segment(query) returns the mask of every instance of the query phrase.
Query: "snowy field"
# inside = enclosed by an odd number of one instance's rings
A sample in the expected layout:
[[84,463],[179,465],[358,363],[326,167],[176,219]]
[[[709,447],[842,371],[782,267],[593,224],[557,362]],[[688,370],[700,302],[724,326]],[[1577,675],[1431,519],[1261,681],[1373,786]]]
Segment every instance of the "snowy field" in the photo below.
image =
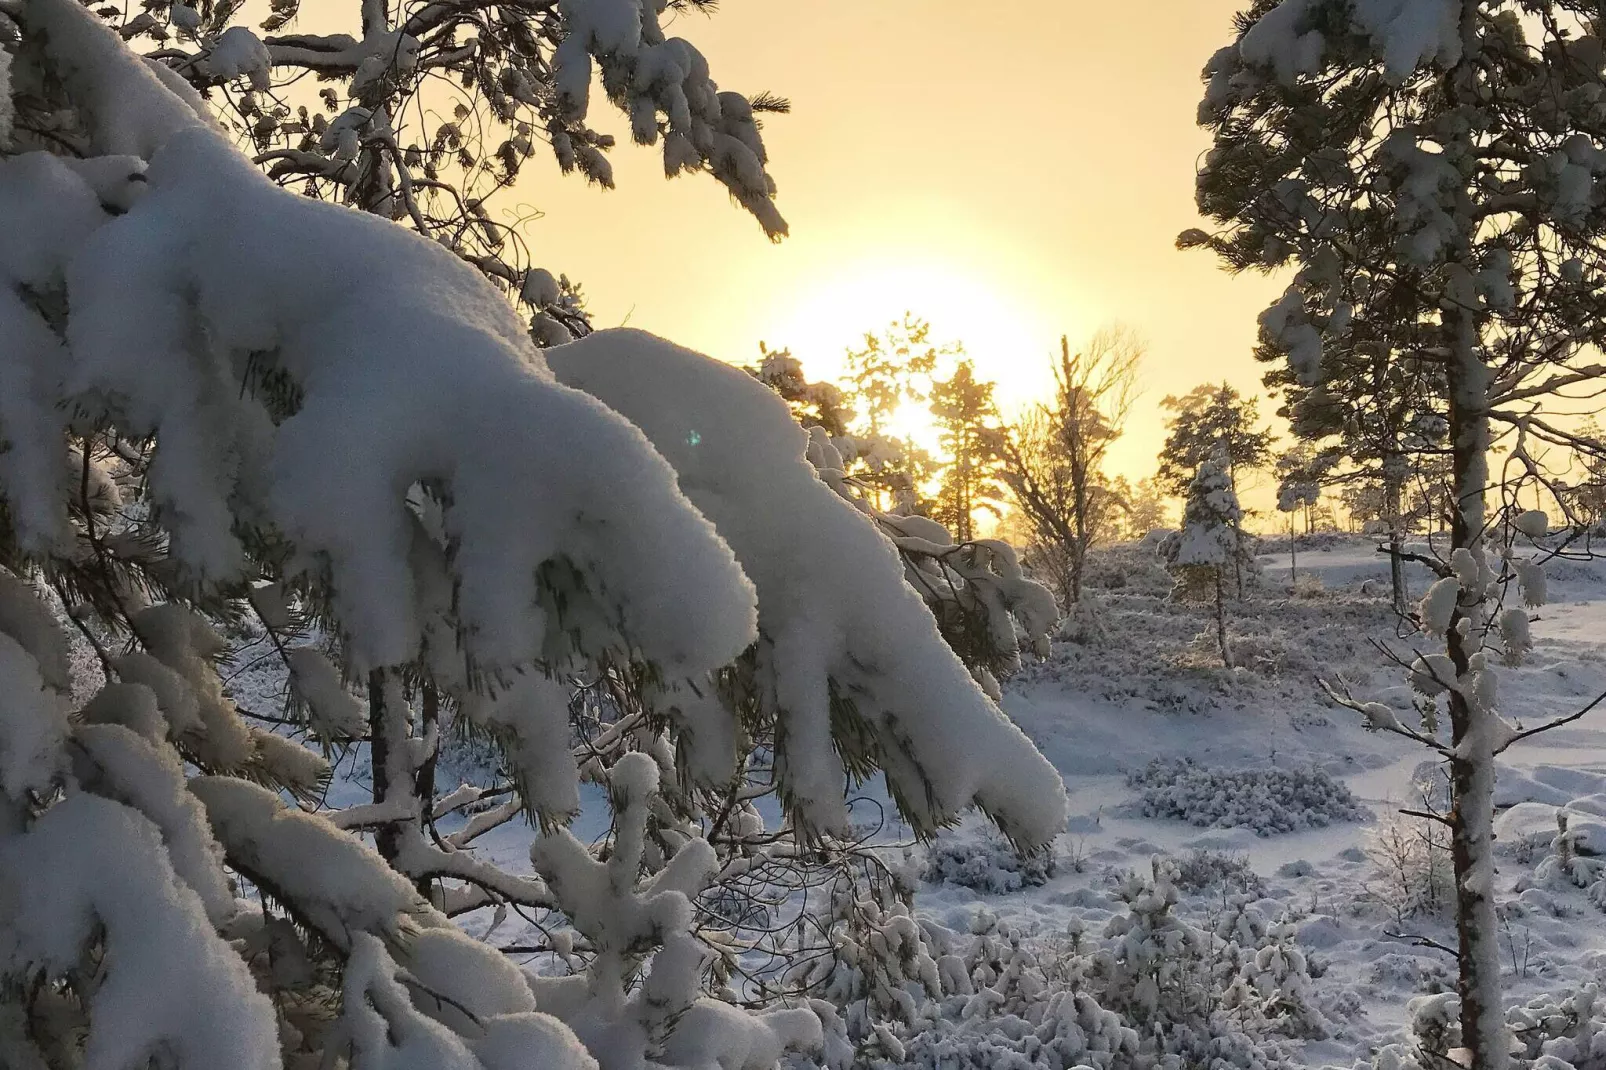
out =
[[[1363,730],[1357,717],[1325,700],[1316,679],[1348,682],[1357,696],[1409,709],[1409,687],[1372,646],[1374,639],[1406,650],[1387,606],[1387,561],[1362,537],[1325,537],[1300,549],[1298,582],[1290,584],[1287,552],[1261,555],[1262,575],[1229,620],[1237,669],[1220,667],[1206,610],[1168,601],[1169,579],[1142,546],[1121,547],[1100,555],[1092,574],[1091,612],[1063,624],[1051,654],[1006,684],[1004,705],[1066,779],[1073,817],[1050,857],[1022,865],[991,827],[975,816],[920,847],[897,825],[882,828],[886,858],[916,886],[915,911],[932,941],[1002,941],[1047,962],[1068,946],[1095,946],[1128,910],[1128,876],[1175,863],[1176,916],[1206,933],[1244,926],[1246,947],[1290,939],[1304,954],[1310,982],[1298,998],[1311,1023],[1261,1040],[1265,1050],[1295,1064],[1349,1066],[1406,1036],[1408,999],[1453,988],[1454,960],[1433,943],[1454,945],[1447,855],[1422,840],[1430,826],[1397,810],[1437,805],[1443,782],[1424,754],[1403,741]],[[1606,709],[1509,752],[1499,776],[1499,884],[1509,1004],[1564,997],[1606,976],[1606,885],[1597,884],[1606,857],[1606,714]],[[1606,689],[1606,562],[1551,564],[1551,604],[1535,614],[1533,652],[1523,667],[1503,671],[1503,706],[1524,723],[1574,710]],[[528,872],[532,830],[516,820],[479,839],[474,849],[509,871]],[[1015,1066],[1022,1046],[1008,1042],[1009,1053],[949,1043],[946,1060],[910,1048],[889,1064]],[[502,947],[541,942],[524,920],[481,912],[462,918],[465,929]],[[364,802],[368,789],[364,757],[356,752],[338,767],[330,804]],[[269,661],[232,682],[244,706],[278,686]],[[593,788],[573,830],[584,839],[606,834],[607,808]],[[1575,856],[1563,874],[1553,849],[1558,808],[1567,811]],[[444,772],[441,780],[475,772],[472,761]],[[1425,572],[1411,574],[1413,596],[1425,589]],[[867,785],[871,810],[885,799]]]
[[[1408,998],[1454,984],[1452,956],[1410,938],[1423,937],[1454,946],[1449,910],[1411,910],[1386,847],[1402,806],[1420,808],[1437,774],[1408,743],[1361,729],[1358,717],[1325,701],[1315,677],[1348,679],[1358,695],[1409,706],[1403,674],[1386,665],[1367,640],[1396,641],[1387,605],[1388,563],[1367,539],[1343,539],[1326,549],[1300,552],[1298,594],[1287,595],[1288,555],[1262,555],[1262,587],[1231,625],[1242,668],[1229,671],[1176,654],[1189,633],[1207,629],[1205,616],[1134,594],[1101,593],[1111,617],[1103,635],[1086,644],[1056,643],[1053,656],[1008,690],[1005,706],[1064,774],[1075,815],[1056,852],[1054,874],[1039,886],[987,895],[952,883],[922,886],[918,908],[955,928],[980,909],[1025,932],[1098,931],[1121,906],[1112,890],[1126,870],[1147,870],[1156,854],[1194,862],[1236,859],[1246,870],[1185,891],[1181,909],[1203,920],[1223,912],[1224,897],[1247,891],[1263,916],[1291,920],[1310,962],[1318,1007],[1331,1025],[1329,1038],[1305,1041],[1297,1059],[1307,1064],[1348,1064],[1401,1037]],[[1507,926],[1509,1003],[1573,992],[1606,973],[1606,913],[1571,882],[1535,880],[1556,832],[1555,810],[1566,807],[1582,853],[1606,848],[1606,712],[1509,751],[1499,774],[1500,889]],[[1553,564],[1550,605],[1535,616],[1533,656],[1502,680],[1504,710],[1525,722],[1572,711],[1606,689],[1606,562]],[[1308,829],[1269,792],[1189,790],[1171,804],[1145,806],[1144,789],[1129,780],[1156,760],[1191,762],[1203,771],[1321,771],[1348,788],[1359,808],[1358,819],[1331,821],[1319,812]],[[979,848],[990,840],[980,823],[968,822],[952,840]],[[1144,814],[1190,812],[1197,821]],[[1426,586],[1421,572],[1412,577],[1415,594]],[[1422,823],[1407,820],[1414,838]]]

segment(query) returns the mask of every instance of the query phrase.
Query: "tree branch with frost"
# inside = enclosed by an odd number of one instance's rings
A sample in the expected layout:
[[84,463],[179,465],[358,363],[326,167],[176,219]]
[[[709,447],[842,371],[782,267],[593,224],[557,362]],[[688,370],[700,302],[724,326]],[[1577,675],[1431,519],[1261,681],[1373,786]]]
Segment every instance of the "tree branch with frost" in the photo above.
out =
[[[1449,568],[1443,560],[1409,551],[1401,551],[1397,553],[1401,560],[1424,565],[1438,577],[1443,578],[1450,574]],[[1379,547],[1376,552],[1382,554],[1388,554],[1392,551],[1385,547]]]
[[1403,724],[1392,710],[1382,703],[1357,700],[1345,684],[1335,687],[1324,679],[1318,678],[1317,682],[1328,698],[1336,704],[1361,715],[1368,730],[1384,732],[1401,736],[1444,755],[1448,755],[1451,751],[1444,744]]
[[1411,945],[1439,951],[1454,956],[1458,953],[1456,949],[1422,934],[1393,931],[1385,929],[1383,934],[1390,938],[1404,941]]

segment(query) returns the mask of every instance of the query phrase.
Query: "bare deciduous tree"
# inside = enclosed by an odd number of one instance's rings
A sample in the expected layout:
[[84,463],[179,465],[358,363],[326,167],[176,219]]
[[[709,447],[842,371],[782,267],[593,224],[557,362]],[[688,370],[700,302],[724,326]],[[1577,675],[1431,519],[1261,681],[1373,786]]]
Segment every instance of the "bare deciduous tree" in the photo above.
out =
[[1119,326],[1098,331],[1083,349],[1073,354],[1064,336],[1055,369],[1056,389],[1053,405],[1039,405],[1023,415],[1007,432],[1002,448],[1005,481],[1048,557],[1061,563],[1054,580],[1066,602],[1080,601],[1084,563],[1089,546],[1110,535],[1114,519],[1124,508],[1103,471],[1109,448],[1120,436],[1137,392],[1137,370],[1146,346],[1134,332]]

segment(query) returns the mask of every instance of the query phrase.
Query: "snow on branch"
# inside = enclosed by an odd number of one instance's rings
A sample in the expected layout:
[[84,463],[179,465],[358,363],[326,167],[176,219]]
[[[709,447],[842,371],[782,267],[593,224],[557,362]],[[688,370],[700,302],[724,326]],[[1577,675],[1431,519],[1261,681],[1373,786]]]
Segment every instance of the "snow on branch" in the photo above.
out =
[[1065,814],[1060,778],[1021,732],[997,709],[942,639],[920,596],[904,581],[902,561],[891,543],[819,478],[804,457],[808,439],[779,397],[742,371],[641,332],[617,330],[600,332],[547,354],[558,378],[592,394],[640,426],[679,473],[680,487],[722,533],[758,590],[759,614],[756,685],[762,709],[776,717],[782,784],[791,809],[807,824],[833,829],[845,824],[843,769],[833,749],[834,722],[843,717],[858,726],[862,761],[884,770],[903,811],[917,828],[930,831],[975,803],[1022,843],[1039,844],[1053,838]]
[[214,930],[198,897],[174,872],[157,827],[132,809],[84,793],[53,806],[26,834],[0,839],[0,893],[8,906],[0,915],[0,974],[17,977],[41,974],[59,978],[80,969],[84,952],[101,932],[108,969],[82,981],[91,992],[87,1008],[92,1021],[85,1050],[85,1066],[137,1066],[162,1051],[182,1070],[210,1070],[225,1066],[251,1070],[279,1070],[281,1065],[274,1007],[256,987],[240,958]]
[[[207,127],[110,33],[70,0],[39,0],[30,10],[45,21],[46,45],[66,65],[80,64],[91,97],[146,98],[137,148],[151,151],[147,193],[127,214],[100,227],[73,256],[67,275],[70,302],[68,398],[135,435],[159,435],[149,483],[179,563],[200,579],[229,582],[246,574],[239,527],[268,526],[291,540],[300,570],[327,573],[338,617],[356,661],[375,667],[414,657],[420,638],[407,557],[410,486],[435,486],[444,502],[463,643],[481,670],[496,671],[567,653],[571,624],[557,607],[541,608],[537,571],[561,564],[578,574],[568,598],[591,628],[581,645],[635,647],[674,676],[705,671],[733,659],[753,636],[752,594],[728,549],[674,487],[673,474],[637,431],[590,399],[551,380],[513,310],[479,274],[440,246],[391,223],[281,191]],[[254,388],[269,374],[289,379],[289,398],[278,410]]]

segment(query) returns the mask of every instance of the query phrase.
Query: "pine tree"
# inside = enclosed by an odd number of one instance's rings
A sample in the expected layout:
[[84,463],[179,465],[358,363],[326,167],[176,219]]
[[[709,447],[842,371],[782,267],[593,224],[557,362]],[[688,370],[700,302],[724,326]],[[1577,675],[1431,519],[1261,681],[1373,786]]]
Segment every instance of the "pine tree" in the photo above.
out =
[[862,431],[872,436],[885,434],[897,411],[906,403],[919,403],[926,399],[931,377],[941,359],[962,354],[962,349],[954,344],[938,345],[932,341],[930,324],[908,312],[900,320],[892,321],[881,334],[865,333],[863,348],[847,350],[843,380],[863,422]]
[[[848,784],[880,769],[901,812],[924,835],[977,805],[1024,847],[1051,839],[1065,815],[1059,778],[944,645],[883,538],[805,462],[805,437],[780,399],[743,372],[637,331],[603,331],[544,350],[561,296],[532,270],[518,284],[410,210],[419,188],[379,128],[340,127],[319,167],[349,195],[322,200],[281,188],[217,130],[201,97],[124,42],[168,25],[142,12],[119,32],[75,0],[7,4],[6,83],[0,177],[0,693],[0,1053],[33,1066],[310,1067],[446,1066],[474,1070],[641,1065],[710,1066],[820,1046],[821,1017],[805,1005],[756,1016],[706,994],[709,958],[749,944],[702,939],[694,904],[739,856],[750,871],[845,838]],[[221,24],[236,8],[171,6],[185,70],[224,80],[319,64],[358,98],[409,72],[417,46],[435,69],[468,63],[488,97],[517,90],[570,117],[594,59],[643,140],[697,137],[693,152],[762,216],[768,202],[748,106],[717,95],[691,46],[662,39],[655,5],[626,1],[531,9],[444,2],[392,28],[381,3],[363,3],[363,38],[257,37]],[[281,661],[290,694],[284,716],[242,708],[225,692],[217,661],[244,630]],[[495,739],[509,776],[495,791],[435,792],[435,755],[448,722]],[[567,976],[531,977],[450,921],[474,910],[529,913],[538,946]],[[337,810],[321,806],[333,747],[370,753],[374,801]],[[537,825],[528,873],[497,867],[470,848],[485,831],[522,816]],[[596,850],[567,832],[585,781],[605,790],[614,831]],[[769,792],[787,821],[779,834],[739,805]],[[436,29],[493,25],[472,47]],[[651,86],[634,77],[636,64],[663,64]]]
[[[1454,801],[1448,816],[1455,869],[1462,1063],[1476,1070],[1502,1070],[1509,1061],[1499,971],[1491,834],[1495,757],[1517,740],[1554,722],[1520,731],[1500,715],[1491,647],[1506,611],[1502,603],[1514,580],[1530,605],[1544,600],[1540,566],[1490,542],[1495,537],[1533,539],[1544,523],[1512,524],[1523,483],[1557,486],[1538,458],[1545,445],[1581,448],[1580,438],[1556,417],[1567,409],[1562,393],[1603,373],[1586,355],[1606,340],[1606,204],[1595,193],[1606,164],[1606,83],[1599,60],[1599,7],[1567,0],[1413,0],[1404,4],[1351,4],[1342,0],[1261,0],[1238,20],[1236,39],[1210,60],[1200,118],[1216,141],[1197,178],[1199,208],[1223,229],[1183,234],[1181,245],[1211,247],[1233,270],[1298,267],[1292,286],[1260,319],[1263,342],[1283,354],[1300,384],[1350,390],[1347,357],[1364,353],[1401,370],[1443,416],[1453,477],[1449,554],[1431,565],[1440,577],[1418,609],[1422,630],[1443,646],[1412,678],[1448,707],[1449,739],[1405,724],[1385,706],[1342,697],[1374,727],[1407,737],[1443,756],[1450,768]],[[1510,479],[1494,477],[1489,461],[1498,427],[1515,462]],[[1506,517],[1489,512],[1490,487],[1498,489]]]
[[1145,478],[1128,487],[1126,479],[1118,477],[1111,485],[1127,504],[1125,515],[1125,535],[1131,539],[1141,539],[1153,531],[1167,525],[1169,512],[1167,495],[1154,478]]
[[1291,564],[1290,580],[1297,580],[1297,533],[1295,521],[1295,513],[1303,510],[1307,535],[1312,529],[1311,511],[1320,498],[1322,483],[1333,461],[1330,455],[1317,456],[1307,445],[1299,444],[1278,456],[1275,466],[1278,477],[1277,509],[1289,515],[1289,529]]
[[929,396],[930,408],[938,426],[941,446],[946,453],[933,518],[946,527],[961,544],[974,539],[974,518],[977,511],[987,511],[996,516],[1003,491],[997,475],[1000,462],[998,443],[1000,431],[997,410],[993,397],[994,383],[977,381],[971,361],[961,359],[950,378],[933,382]]
[[1176,495],[1185,496],[1199,467],[1219,454],[1225,458],[1226,471],[1236,493],[1240,473],[1265,466],[1271,459],[1271,432],[1259,425],[1258,400],[1245,397],[1225,382],[1219,386],[1204,383],[1184,395],[1165,397],[1160,404],[1174,414],[1169,421],[1169,433],[1160,455],[1157,479]]
[[1325,457],[1323,480],[1333,486],[1375,486],[1375,515],[1380,533],[1386,536],[1390,563],[1392,600],[1397,611],[1404,613],[1407,601],[1403,540],[1411,521],[1404,504],[1410,483],[1444,444],[1443,375],[1437,364],[1416,355],[1429,344],[1418,331],[1408,332],[1390,317],[1402,293],[1408,301],[1409,288],[1395,283],[1398,294],[1379,294],[1376,303],[1356,302],[1346,331],[1323,354],[1324,377],[1312,386],[1301,382],[1277,344],[1261,344],[1256,351],[1257,358],[1272,365],[1263,379],[1268,387],[1282,391],[1286,399],[1282,410],[1294,435]]
[[1579,462],[1580,471],[1565,492],[1567,502],[1579,521],[1593,532],[1598,533],[1606,528],[1606,437],[1592,416],[1579,429],[1579,437],[1593,444],[1590,448],[1580,451]]
[[857,454],[848,460],[855,476],[870,487],[875,508],[909,514],[928,511],[924,489],[939,467],[929,453],[906,437],[899,437],[891,427],[903,406],[926,403],[939,361],[962,355],[962,347],[954,343],[939,344],[932,341],[930,324],[906,312],[902,319],[889,324],[880,334],[865,333],[863,348],[847,350],[842,381],[857,418],[851,430]]
[[[1022,651],[1044,652],[1049,629],[1057,620],[1057,609],[1050,591],[1025,577],[1014,548],[1000,534],[978,543],[968,532],[962,538],[935,519],[919,515],[877,510],[871,499],[873,488],[848,473],[852,466],[845,458],[857,456],[860,444],[840,430],[851,417],[841,406],[841,392],[831,384],[808,381],[799,362],[785,350],[771,351],[761,346],[763,364],[744,369],[786,399],[794,417],[810,434],[807,456],[823,481],[854,506],[898,548],[909,583],[926,602],[944,639],[991,696],[999,697],[998,683],[1020,669]],[[990,409],[991,384],[977,384],[969,377],[964,397],[984,396]],[[977,447],[988,450],[990,427],[985,424],[974,430]]]
[[1205,460],[1189,485],[1181,528],[1162,541],[1159,551],[1168,569],[1177,576],[1179,597],[1202,591],[1213,601],[1217,643],[1224,666],[1233,668],[1225,621],[1224,594],[1226,576],[1239,567],[1245,550],[1241,527],[1242,512],[1228,472],[1229,466],[1224,454]]
[[745,370],[777,393],[787,402],[799,424],[805,428],[820,427],[833,438],[847,435],[849,426],[855,416],[840,388],[830,383],[809,380],[799,359],[787,348],[772,350],[760,341],[760,362],[746,366]]

